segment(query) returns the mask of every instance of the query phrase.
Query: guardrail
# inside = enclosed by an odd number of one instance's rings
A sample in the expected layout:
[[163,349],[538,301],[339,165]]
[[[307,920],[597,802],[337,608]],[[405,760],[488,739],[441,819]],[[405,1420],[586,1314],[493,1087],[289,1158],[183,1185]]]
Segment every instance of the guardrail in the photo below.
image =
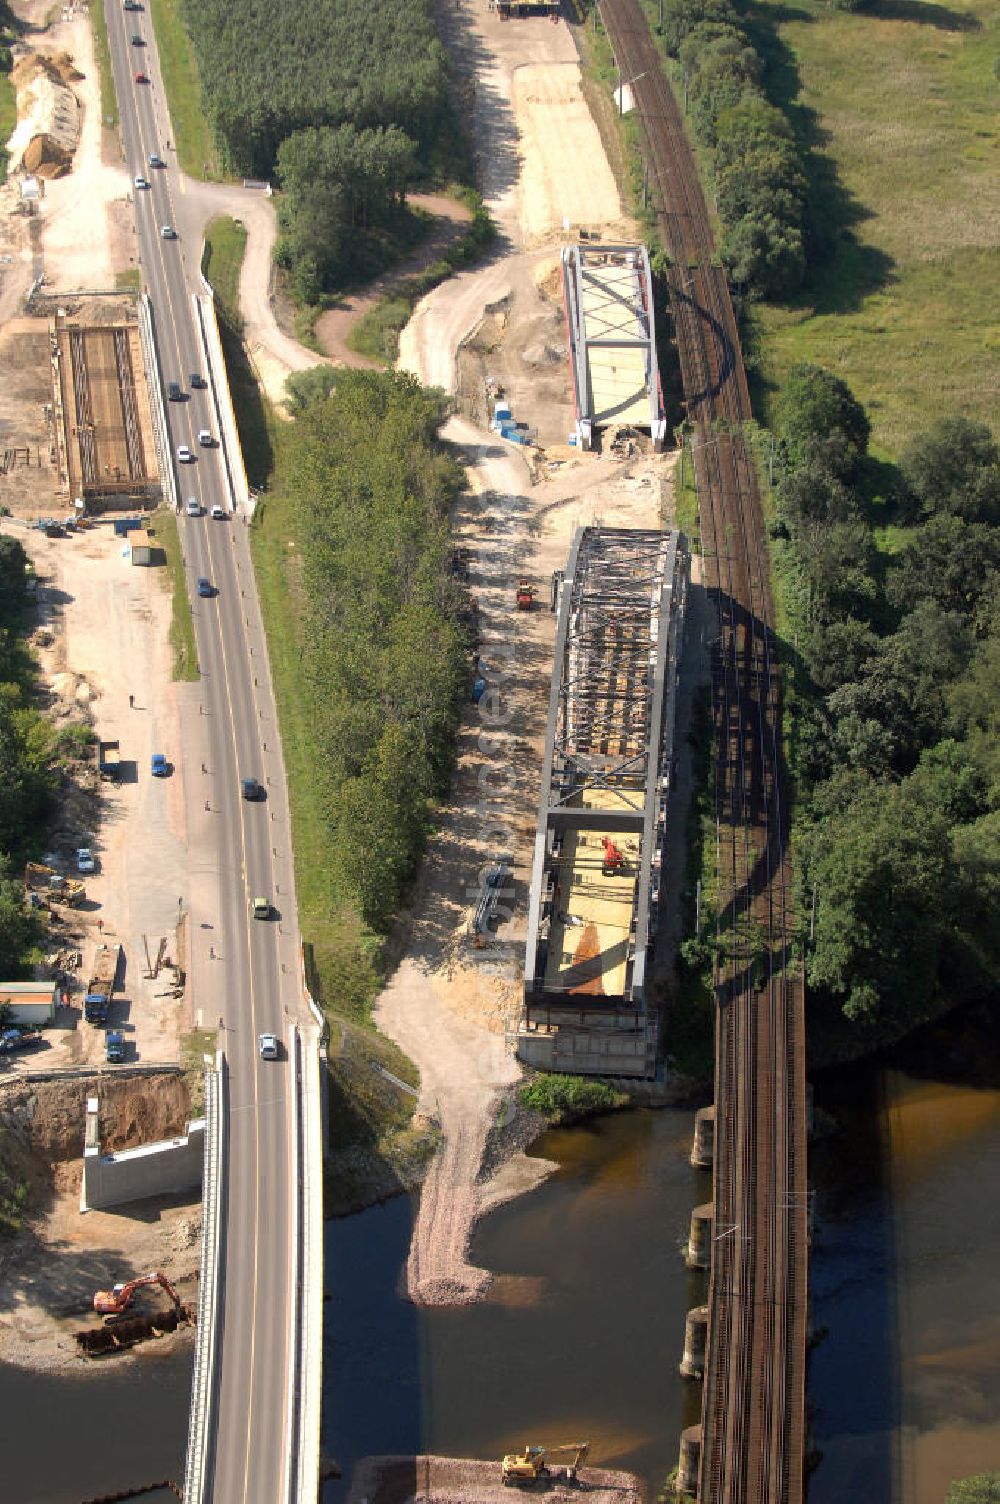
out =
[[179,497],[163,397],[158,358],[152,326],[152,307],[148,294],[142,293],[138,301],[138,324],[153,428],[154,442],[164,493],[176,512],[179,508]]
[[218,1326],[217,1300],[222,1219],[223,1171],[226,1155],[225,1073],[226,1067],[224,1054],[220,1049],[216,1054],[214,1066],[205,1065],[205,1113],[206,1125],[203,1182],[203,1215],[198,1313],[183,1497],[187,1504],[206,1504],[210,1451],[213,1446],[212,1425],[216,1395],[216,1361]]
[[216,316],[214,291],[203,275],[201,281],[206,290],[205,295],[192,294],[196,320],[200,330],[210,375],[210,385],[218,422],[220,442],[229,482],[230,493],[235,507],[249,510],[249,487],[235,417]]
[[298,1433],[298,1489],[295,1504],[312,1504],[318,1499],[322,1376],[323,1279],[322,1163],[324,1146],[320,1091],[322,1038],[307,1039],[300,1031],[302,1144],[301,1213],[299,1228],[301,1252],[300,1363]]

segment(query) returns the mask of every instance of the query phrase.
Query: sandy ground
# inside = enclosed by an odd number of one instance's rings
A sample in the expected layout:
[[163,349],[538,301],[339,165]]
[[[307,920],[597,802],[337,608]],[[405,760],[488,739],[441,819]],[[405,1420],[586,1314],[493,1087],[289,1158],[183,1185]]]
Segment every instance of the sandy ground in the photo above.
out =
[[542,1497],[550,1504],[568,1504],[583,1495],[594,1504],[641,1504],[645,1497],[644,1485],[633,1474],[590,1467],[581,1468],[576,1486],[566,1484],[554,1474],[543,1482],[522,1490],[513,1490],[502,1484],[499,1461],[484,1462],[479,1460],[421,1455],[408,1457],[369,1457],[355,1467],[347,1504],[433,1504],[498,1504],[517,1498],[519,1491]]

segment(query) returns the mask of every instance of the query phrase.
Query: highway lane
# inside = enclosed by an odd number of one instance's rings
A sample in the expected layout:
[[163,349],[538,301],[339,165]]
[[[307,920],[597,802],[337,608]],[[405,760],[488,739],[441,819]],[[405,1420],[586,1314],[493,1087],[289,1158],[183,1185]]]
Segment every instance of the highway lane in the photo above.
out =
[[[207,373],[190,298],[198,286],[199,245],[186,244],[177,172],[148,165],[151,152],[173,163],[151,18],[145,10],[127,11],[108,0],[105,11],[129,177],[143,176],[151,186],[133,191],[142,275],[151,300],[163,380],[178,380],[189,400],[165,404],[173,448],[186,443],[196,459],[176,466],[182,507],[179,523],[189,580],[209,577],[218,594],[193,600],[208,748],[205,800],[188,797],[189,820],[206,822],[195,839],[214,848],[219,878],[213,912],[192,913],[192,945],[203,943],[202,925],[213,926],[210,959],[191,974],[204,980],[193,1003],[209,1023],[221,1016],[229,1074],[229,1131],[219,1392],[209,1495],[220,1504],[282,1499],[292,1292],[289,1092],[293,1089],[290,1060],[261,1061],[256,1043],[265,1029],[288,1041],[288,1013],[296,1008],[296,968],[281,969],[281,932],[295,931],[295,913],[254,921],[249,912],[253,897],[279,898],[274,842],[289,843],[283,790],[268,789],[269,799],[251,803],[241,798],[239,778],[268,776],[261,727],[274,721],[256,619],[248,544],[242,518],[186,517],[183,500],[194,494],[205,509],[228,503],[221,450],[201,448],[196,433],[206,427],[218,438],[211,394],[190,388],[191,372]],[[200,788],[198,766],[185,757],[184,775],[191,790]],[[162,238],[162,224],[180,229],[181,239]],[[136,71],[146,72],[151,84],[135,82]],[[142,48],[132,45],[133,32],[145,40]]]

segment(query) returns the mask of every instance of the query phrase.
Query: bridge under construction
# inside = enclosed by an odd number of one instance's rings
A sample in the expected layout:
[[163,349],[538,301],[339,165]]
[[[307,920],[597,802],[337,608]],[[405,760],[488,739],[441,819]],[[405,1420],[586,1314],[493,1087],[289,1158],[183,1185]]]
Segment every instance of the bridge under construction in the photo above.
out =
[[660,898],[661,858],[669,821],[675,690],[687,584],[687,558],[677,533],[594,527],[577,530],[560,590],[554,666],[529,905],[523,1007],[517,1042],[518,1057],[537,1068],[572,1073],[648,1077],[656,1071],[656,1023],[647,1006],[646,971]]

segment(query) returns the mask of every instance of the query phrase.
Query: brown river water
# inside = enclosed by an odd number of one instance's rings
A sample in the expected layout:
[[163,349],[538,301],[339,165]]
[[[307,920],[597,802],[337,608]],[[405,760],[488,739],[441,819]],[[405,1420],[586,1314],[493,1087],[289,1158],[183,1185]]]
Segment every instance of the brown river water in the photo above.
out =
[[[326,1226],[324,1450],[345,1468],[367,1453],[422,1450],[493,1457],[526,1442],[591,1441],[595,1461],[636,1470],[655,1492],[675,1463],[680,1429],[697,1418],[698,1390],[678,1377],[686,1310],[702,1299],[702,1279],[684,1268],[680,1253],[692,1206],[708,1197],[708,1179],[687,1164],[693,1118],[688,1111],[626,1113],[546,1135],[535,1150],[561,1167],[548,1183],[488,1217],[476,1233],[473,1257],[498,1275],[489,1299],[475,1307],[420,1312],[397,1297],[413,1213],[406,1197]],[[809,1399],[819,1463],[810,1480],[809,1504],[942,1504],[950,1479],[1000,1465],[1000,1089],[948,1083],[946,1070],[905,1070],[864,1064],[821,1077],[816,1086],[817,1117],[826,1131],[811,1147],[817,1215],[811,1269],[816,1346],[810,1362]],[[182,1472],[190,1355],[117,1370],[111,1364],[82,1378],[24,1375],[0,1366],[0,1406],[7,1438],[0,1498],[15,1504],[73,1504],[96,1493]],[[329,1483],[323,1499],[341,1501],[345,1483]]]

